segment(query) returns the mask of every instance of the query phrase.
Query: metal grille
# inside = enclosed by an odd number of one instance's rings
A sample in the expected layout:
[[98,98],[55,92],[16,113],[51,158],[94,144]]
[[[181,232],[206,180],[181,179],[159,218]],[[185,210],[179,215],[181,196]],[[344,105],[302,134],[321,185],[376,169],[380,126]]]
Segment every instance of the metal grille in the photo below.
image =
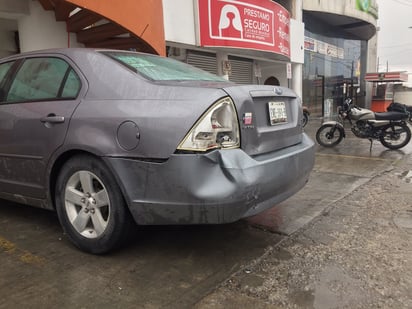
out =
[[[229,77],[230,81],[240,84],[253,84],[253,61],[249,59],[239,58],[240,57],[229,56],[229,60],[231,64],[231,73]],[[188,51],[187,58],[187,63],[211,73],[217,74],[217,63],[215,54],[195,51]]]
[[199,52],[189,51],[187,55],[187,63],[201,69],[211,73],[213,74],[217,74],[217,68],[216,57],[214,54],[206,53]]
[[252,84],[253,68],[253,64],[252,60],[234,57],[229,56],[229,60],[231,64],[231,75],[229,76],[229,80],[239,84]]

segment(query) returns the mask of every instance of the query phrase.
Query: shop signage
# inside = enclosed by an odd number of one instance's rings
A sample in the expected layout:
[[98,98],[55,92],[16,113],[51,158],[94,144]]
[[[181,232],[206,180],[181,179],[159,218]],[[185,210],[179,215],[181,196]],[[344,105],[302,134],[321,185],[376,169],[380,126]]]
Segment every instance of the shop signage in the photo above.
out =
[[280,5],[268,0],[251,0],[246,2],[230,0],[198,0],[199,14],[199,23],[200,45],[205,46],[244,48],[271,52],[281,54],[290,58],[290,40],[289,29],[290,21],[289,12]]
[[315,52],[316,44],[314,39],[307,37],[306,36],[304,42],[304,46],[305,50],[307,50]]
[[344,49],[328,43],[317,40],[307,37],[305,37],[304,45],[305,49],[314,52],[336,58],[343,59],[344,59]]
[[366,73],[365,78],[366,81],[373,82],[407,82],[408,80],[408,76],[407,72],[374,72],[372,73]]
[[287,79],[292,79],[292,68],[291,63],[287,63],[286,65]]

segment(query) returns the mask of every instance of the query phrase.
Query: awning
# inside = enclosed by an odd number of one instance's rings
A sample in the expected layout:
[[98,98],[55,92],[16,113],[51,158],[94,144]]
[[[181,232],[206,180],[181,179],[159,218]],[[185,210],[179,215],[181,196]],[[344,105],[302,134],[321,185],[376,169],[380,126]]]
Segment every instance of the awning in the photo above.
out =
[[371,82],[407,82],[408,80],[408,75],[406,71],[402,71],[404,72],[380,72],[366,73],[365,78],[366,81]]

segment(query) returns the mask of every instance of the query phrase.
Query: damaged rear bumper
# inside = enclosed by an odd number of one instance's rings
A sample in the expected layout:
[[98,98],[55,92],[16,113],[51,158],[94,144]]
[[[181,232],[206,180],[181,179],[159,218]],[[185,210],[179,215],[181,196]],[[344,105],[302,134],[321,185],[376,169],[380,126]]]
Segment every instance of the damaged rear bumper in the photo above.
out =
[[165,163],[154,163],[135,160],[115,158],[106,158],[118,180],[131,212],[136,222],[143,225],[174,224],[212,224],[233,222],[245,217],[251,216],[274,206],[299,191],[307,182],[314,163],[314,142],[303,133],[302,143],[277,151],[254,157],[249,157],[242,149],[218,150],[205,154],[177,154],[172,156]]

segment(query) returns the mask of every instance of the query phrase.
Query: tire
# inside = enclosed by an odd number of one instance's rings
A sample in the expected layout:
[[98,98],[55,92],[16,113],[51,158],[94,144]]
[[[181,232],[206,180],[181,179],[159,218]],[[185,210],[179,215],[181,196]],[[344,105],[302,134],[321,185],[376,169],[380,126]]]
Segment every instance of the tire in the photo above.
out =
[[304,112],[303,113],[302,121],[302,125],[304,128],[307,124],[309,120],[309,118],[308,113]]
[[55,199],[58,217],[63,229],[75,246],[86,252],[94,254],[103,254],[121,245],[125,239],[127,234],[132,226],[132,219],[120,190],[112,174],[102,161],[94,157],[81,155],[74,157],[67,161],[61,170],[57,180]]
[[344,136],[342,129],[341,129],[335,125],[331,124],[324,124],[317,130],[316,135],[316,139],[319,144],[324,147],[333,147],[339,144],[342,140]]
[[379,138],[382,145],[386,147],[393,150],[399,149],[407,145],[411,138],[411,132],[409,127],[405,124],[391,124],[386,126],[386,127],[382,129],[382,133]]

